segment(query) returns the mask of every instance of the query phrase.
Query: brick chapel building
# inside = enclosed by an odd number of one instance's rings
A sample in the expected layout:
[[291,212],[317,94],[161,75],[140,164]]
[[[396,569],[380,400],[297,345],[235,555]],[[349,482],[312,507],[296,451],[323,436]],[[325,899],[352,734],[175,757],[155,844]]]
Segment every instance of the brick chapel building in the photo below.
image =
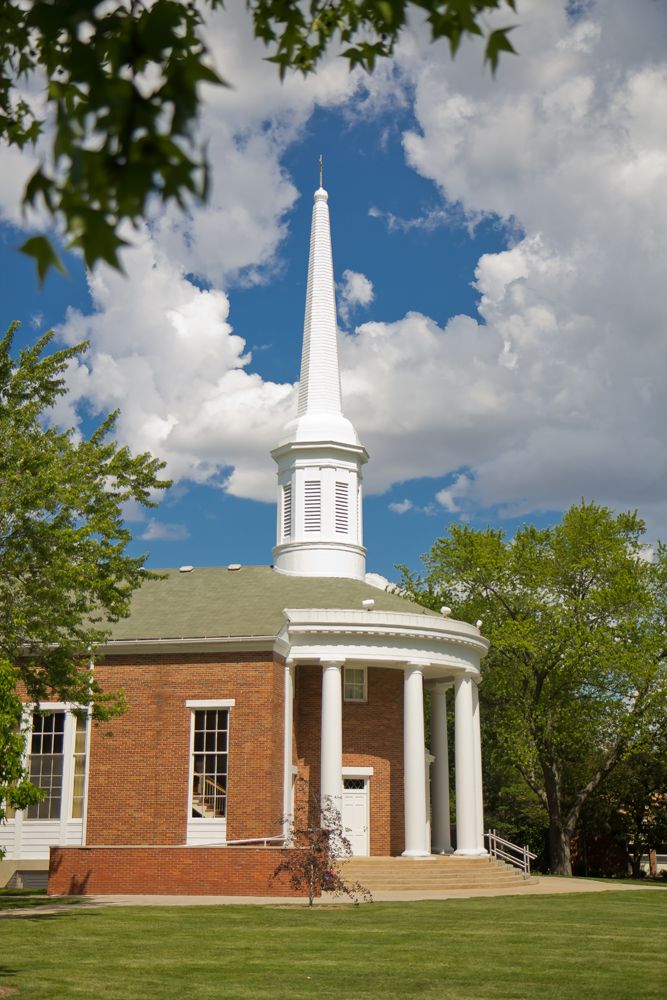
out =
[[[477,685],[487,644],[477,627],[431,611],[366,582],[362,526],[362,468],[369,457],[342,409],[327,191],[320,187],[314,196],[298,412],[272,453],[278,472],[277,540],[272,566],[182,567],[144,584],[134,596],[130,617],[114,625],[106,645],[95,653],[94,672],[104,688],[125,690],[128,711],[109,723],[90,725],[67,704],[45,703],[34,708],[28,742],[30,775],[47,792],[44,801],[11,818],[0,830],[5,882],[14,872],[27,884],[49,873],[50,892],[237,894],[292,893],[286,882],[270,881],[293,813],[305,797],[313,803],[328,797],[339,809],[354,855],[425,857],[451,851],[446,701],[454,691],[457,856],[484,856],[480,733]],[[424,748],[424,688],[431,698],[431,746]]]

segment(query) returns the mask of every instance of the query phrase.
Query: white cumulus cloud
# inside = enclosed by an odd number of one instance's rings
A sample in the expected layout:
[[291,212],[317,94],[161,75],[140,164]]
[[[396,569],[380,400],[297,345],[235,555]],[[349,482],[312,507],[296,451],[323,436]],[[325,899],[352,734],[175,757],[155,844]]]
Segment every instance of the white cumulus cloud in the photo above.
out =
[[365,275],[347,268],[342,275],[342,280],[338,286],[338,310],[342,320],[347,324],[350,318],[350,314],[358,307],[368,307],[374,300],[374,287],[372,281]]
[[[521,55],[504,59],[496,79],[481,71],[479,47],[464,46],[452,64],[440,47],[426,44],[420,28],[399,47],[394,67],[373,80],[365,114],[388,105],[402,82],[404,101],[414,100],[414,122],[402,139],[408,163],[431,183],[441,204],[431,205],[426,229],[459,213],[471,222],[498,215],[514,234],[507,250],[482,256],[473,275],[480,298],[479,315],[453,317],[444,326],[415,310],[386,323],[371,320],[340,340],[345,405],[371,455],[365,482],[372,492],[415,477],[460,475],[435,498],[440,507],[459,516],[493,506],[510,514],[562,508],[584,495],[617,507],[638,506],[662,532],[667,525],[667,355],[665,351],[664,264],[667,254],[667,84],[664,3],[607,0],[580,5],[524,0],[514,41]],[[227,21],[211,22],[222,70],[236,83],[236,91],[211,93],[203,120],[216,170],[211,206],[184,219],[169,215],[157,219],[127,260],[127,281],[100,269],[90,280],[95,309],[89,316],[71,312],[61,334],[69,342],[88,335],[92,345],[89,359],[71,370],[72,399],[101,410],[121,405],[120,436],[136,448],[148,448],[167,459],[171,476],[217,483],[239,496],[272,499],[275,475],[266,454],[294,409],[294,387],[265,381],[254,367],[229,313],[230,281],[260,281],[276,263],[287,213],[297,194],[281,160],[317,105],[354,107],[360,80],[332,59],[312,81],[276,86],[273,66],[262,64],[242,13],[233,4]],[[341,310],[373,306],[373,285],[365,275],[348,270],[342,275]],[[388,220],[401,218],[401,201],[374,209]],[[200,290],[186,276],[196,272],[220,290]]]

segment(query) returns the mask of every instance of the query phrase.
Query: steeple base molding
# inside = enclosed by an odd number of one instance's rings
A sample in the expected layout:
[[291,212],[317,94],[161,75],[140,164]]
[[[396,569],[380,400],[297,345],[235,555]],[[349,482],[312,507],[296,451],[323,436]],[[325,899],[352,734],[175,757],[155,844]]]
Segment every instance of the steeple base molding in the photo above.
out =
[[366,551],[365,547],[352,544],[346,544],[339,541],[329,542],[318,540],[311,543],[303,542],[286,543],[276,546],[273,550],[274,570],[288,575],[321,577],[341,577],[359,579],[365,579]]

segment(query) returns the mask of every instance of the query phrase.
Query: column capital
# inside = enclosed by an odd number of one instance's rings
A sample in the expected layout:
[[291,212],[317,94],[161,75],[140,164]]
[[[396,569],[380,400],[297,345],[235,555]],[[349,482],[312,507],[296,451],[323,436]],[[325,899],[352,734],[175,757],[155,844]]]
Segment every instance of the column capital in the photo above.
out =
[[422,674],[429,665],[428,661],[420,661],[415,660],[411,661],[406,661],[405,668],[406,672],[409,671],[414,671],[419,670]]
[[324,668],[331,667],[342,668],[345,664],[346,660],[343,658],[333,659],[335,658],[320,658],[320,665]]

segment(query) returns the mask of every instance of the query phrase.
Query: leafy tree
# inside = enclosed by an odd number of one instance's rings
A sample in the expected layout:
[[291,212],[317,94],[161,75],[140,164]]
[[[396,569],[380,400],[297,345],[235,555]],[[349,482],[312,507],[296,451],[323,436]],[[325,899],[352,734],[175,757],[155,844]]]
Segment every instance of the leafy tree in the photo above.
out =
[[633,878],[641,877],[641,858],[651,849],[667,844],[667,738],[663,732],[654,742],[635,751],[620,763],[598,794],[598,808],[604,815],[609,835],[625,850]]
[[108,416],[88,439],[49,425],[49,410],[66,391],[63,377],[69,363],[85,349],[83,345],[43,355],[53,336],[47,333],[37,344],[11,357],[16,323],[0,341],[0,763],[0,822],[4,816],[2,802],[20,808],[35,800],[36,789],[26,780],[21,761],[24,746],[17,683],[31,702],[55,695],[61,701],[92,705],[95,718],[105,718],[123,708],[120,692],[102,692],[88,668],[90,649],[105,639],[109,623],[128,614],[132,593],[146,577],[143,567],[145,557],[131,557],[125,552],[131,536],[123,521],[123,505],[131,500],[152,508],[152,492],[169,484],[158,477],[163,464],[148,454],[134,456],[111,440],[116,414]]
[[[80,249],[89,268],[101,259],[118,268],[118,252],[124,243],[120,233],[124,223],[141,221],[152,198],[186,207],[189,198],[206,199],[209,173],[204,149],[198,145],[195,128],[201,105],[200,84],[224,85],[205,41],[204,12],[224,6],[222,0],[105,0],[5,0],[0,6],[0,141],[19,148],[35,143],[50,121],[53,137],[49,155],[31,177],[24,195],[24,206],[40,203],[58,225],[69,246]],[[501,52],[513,52],[507,29],[486,30],[484,14],[499,9],[515,12],[515,0],[316,0],[300,4],[287,0],[246,0],[256,36],[265,42],[282,78],[290,68],[311,74],[330,45],[342,44],[348,64],[372,70],[377,59],[390,55],[414,8],[426,15],[433,39],[447,38],[453,56],[465,36],[485,37],[485,57],[494,72]],[[25,241],[22,250],[35,259],[41,281],[51,267],[63,267],[50,241],[40,234]],[[39,101],[27,94],[41,88]]]
[[25,734],[23,724],[23,705],[17,691],[20,672],[5,659],[0,658],[0,822],[4,819],[7,808],[12,810],[25,808],[39,800],[40,792],[27,778],[24,770]]
[[295,892],[306,891],[311,907],[315,898],[325,891],[338,895],[345,895],[357,905],[362,899],[367,902],[373,901],[370,892],[358,882],[347,882],[340,864],[352,855],[349,840],[345,837],[340,812],[329,798],[324,804],[309,802],[307,795],[297,807],[296,814],[291,821],[288,843],[282,851],[282,858],[273,873],[273,878],[286,873]]
[[88,439],[78,437],[73,430],[62,431],[48,423],[49,411],[66,390],[63,377],[69,362],[83,352],[85,344],[43,355],[53,336],[49,333],[14,359],[11,353],[15,324],[0,342],[0,655],[16,666],[27,695],[34,701],[53,693],[65,701],[87,703],[92,692],[98,714],[103,714],[108,700],[90,678],[86,668],[90,650],[108,634],[108,623],[127,615],[132,592],[145,580],[144,556],[131,557],[125,552],[131,537],[123,522],[123,505],[131,500],[152,508],[152,492],[169,485],[158,477],[163,464],[148,454],[134,455],[111,439],[116,413],[109,415]]
[[523,526],[509,542],[500,530],[477,531],[467,525],[451,525],[449,537],[438,539],[425,559],[427,574],[419,579],[404,571],[404,587],[412,597],[434,608],[447,603],[461,619],[480,619],[491,642],[481,693],[489,735],[520,774],[546,812],[549,824],[550,869],[560,874],[571,874],[570,845],[584,804],[620,762],[650,740],[655,721],[664,712],[667,689],[664,646],[665,549],[660,546],[655,564],[647,560],[642,541],[644,523],[633,513],[614,514],[606,508],[584,502],[567,510],[561,523],[547,529]]

